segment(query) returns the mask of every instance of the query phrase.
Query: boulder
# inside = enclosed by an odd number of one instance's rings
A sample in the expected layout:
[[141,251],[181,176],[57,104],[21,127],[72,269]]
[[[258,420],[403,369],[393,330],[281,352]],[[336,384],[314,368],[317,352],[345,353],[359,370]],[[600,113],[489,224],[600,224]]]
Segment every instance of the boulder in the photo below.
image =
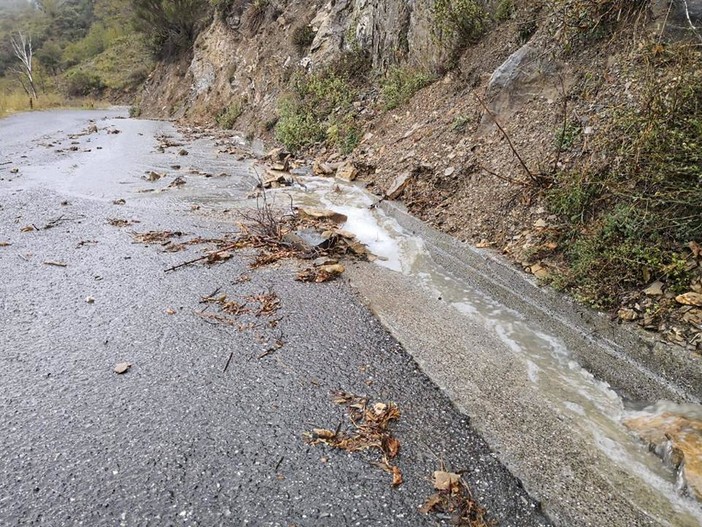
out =
[[660,455],[666,455],[673,468],[679,471],[690,495],[699,500],[702,499],[702,419],[665,412],[658,414],[638,416],[627,419],[624,424],[641,438],[649,444],[650,448]]
[[358,170],[355,165],[351,162],[346,162],[341,165],[337,168],[336,175],[337,178],[348,181],[353,181],[357,178],[358,174]]
[[413,175],[409,172],[404,172],[396,177],[390,187],[386,193],[387,198],[391,200],[395,200],[401,196],[408,185]]
[[308,207],[304,207],[297,210],[303,218],[304,217],[317,220],[329,220],[338,223],[345,223],[349,218],[345,215],[331,210]]

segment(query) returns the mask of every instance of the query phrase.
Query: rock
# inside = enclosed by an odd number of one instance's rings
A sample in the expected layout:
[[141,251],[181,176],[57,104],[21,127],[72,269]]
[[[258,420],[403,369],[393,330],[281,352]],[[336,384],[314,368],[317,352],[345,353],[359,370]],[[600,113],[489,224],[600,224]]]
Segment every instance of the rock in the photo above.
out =
[[404,172],[396,177],[392,184],[386,193],[387,198],[391,200],[395,200],[401,196],[412,178],[412,174],[409,172]]
[[617,312],[618,316],[621,320],[628,321],[633,321],[638,319],[638,314],[635,310],[627,308],[622,308]]
[[529,269],[534,276],[539,279],[546,279],[550,274],[548,270],[543,266],[539,264],[533,264]]
[[341,274],[345,271],[345,267],[341,264],[332,264],[320,266],[319,270],[332,276],[336,276]]
[[180,151],[179,149],[178,155],[182,156],[186,156],[190,154],[189,153],[186,149],[181,149]]
[[334,172],[333,168],[328,164],[318,159],[313,162],[313,174],[317,176],[321,176],[332,175]]
[[151,182],[153,182],[157,181],[163,177],[165,176],[154,171],[148,171],[147,174],[146,179]]
[[643,291],[645,295],[650,296],[663,296],[663,289],[664,285],[661,281],[656,281],[650,285]]
[[336,223],[344,223],[349,219],[346,215],[326,209],[321,209],[310,207],[305,207],[298,209],[301,216],[318,220],[330,220]]
[[304,229],[293,232],[302,242],[307,248],[326,248],[329,244],[331,237],[331,233],[327,231],[321,233],[313,229]]
[[535,228],[539,228],[542,229],[547,227],[548,225],[545,219],[539,219],[535,221],[534,226]]
[[689,292],[684,294],[679,295],[674,299],[679,303],[685,305],[695,306],[702,307],[702,294],[694,292]]
[[444,172],[444,176],[448,177],[452,176],[455,172],[455,168],[453,167],[447,167]]
[[186,184],[186,180],[181,176],[177,176],[169,185],[169,187],[174,188],[182,186]]
[[319,267],[327,265],[333,265],[338,263],[338,260],[328,257],[319,257],[313,261],[313,265],[317,267]]
[[702,309],[693,308],[682,316],[682,320],[690,324],[692,324],[702,328]]
[[357,178],[358,174],[358,170],[352,162],[346,162],[337,168],[336,175],[337,178],[348,181],[353,181]]
[[702,420],[696,418],[666,412],[658,414],[638,416],[625,420],[624,424],[633,431],[653,449],[659,455],[668,457],[667,461],[671,463],[675,469],[680,471],[683,480],[690,494],[698,500],[702,500]]
[[120,375],[125,373],[131,368],[132,364],[128,362],[123,362],[115,365],[114,370],[115,373],[120,374]]
[[91,134],[99,132],[97,127],[96,124],[92,123],[94,124],[89,125],[86,131],[88,133],[86,134]]
[[262,184],[263,188],[276,188],[282,186],[288,186],[292,185],[293,181],[292,177],[289,173],[285,172],[278,171],[272,170],[268,170],[265,175],[265,179],[264,179]]
[[265,155],[265,159],[271,160],[273,162],[284,162],[291,155],[284,148],[280,147],[271,150]]

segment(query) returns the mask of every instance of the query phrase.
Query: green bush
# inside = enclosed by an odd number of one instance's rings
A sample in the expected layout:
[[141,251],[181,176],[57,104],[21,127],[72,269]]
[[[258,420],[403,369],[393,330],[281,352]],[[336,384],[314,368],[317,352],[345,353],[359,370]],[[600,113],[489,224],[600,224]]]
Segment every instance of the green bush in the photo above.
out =
[[68,95],[72,97],[94,95],[100,93],[105,87],[103,80],[96,74],[80,70],[76,70],[66,74],[66,91]]
[[680,262],[684,260],[680,255],[688,241],[702,239],[702,54],[693,47],[675,46],[661,49],[656,45],[653,52],[644,52],[635,66],[638,75],[632,86],[638,87],[636,100],[604,113],[600,128],[590,147],[594,150],[593,162],[578,169],[557,174],[553,186],[547,196],[550,209],[561,217],[563,224],[561,239],[570,273],[566,286],[574,290],[585,300],[598,307],[611,307],[627,289],[644,286],[651,276],[666,281],[669,287],[682,287],[689,275]]
[[131,0],[136,29],[148,37],[153,53],[160,58],[170,58],[190,48],[199,32],[210,19],[211,13],[210,3],[206,0]]
[[500,0],[495,11],[495,19],[500,22],[504,22],[510,19],[514,12],[514,4],[512,0]]
[[488,14],[482,4],[476,0],[435,0],[432,8],[434,37],[451,51],[452,59],[469,44],[478,39],[486,30],[488,19]]
[[291,35],[291,41],[300,53],[307,49],[313,42],[315,37],[315,33],[313,29],[310,25],[307,24],[301,25],[294,28]]
[[418,91],[429,84],[434,80],[432,76],[420,70],[407,67],[398,67],[390,68],[381,84],[381,89],[384,109],[389,110],[394,109],[405,103]]
[[330,69],[313,74],[297,73],[291,81],[291,90],[280,99],[278,107],[279,118],[275,126],[276,138],[292,151],[298,151],[304,148],[323,141],[346,152],[351,151],[358,142],[360,133],[355,123],[355,112],[352,103],[357,93],[346,79],[336,74]]
[[221,128],[228,129],[232,129],[237,119],[243,114],[244,106],[240,100],[238,100],[233,102],[216,117],[216,122]]

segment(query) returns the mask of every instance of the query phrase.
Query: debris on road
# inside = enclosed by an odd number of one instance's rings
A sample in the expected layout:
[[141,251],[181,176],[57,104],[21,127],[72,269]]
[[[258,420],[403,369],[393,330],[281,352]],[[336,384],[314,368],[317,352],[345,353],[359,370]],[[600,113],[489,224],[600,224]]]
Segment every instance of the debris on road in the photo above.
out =
[[121,198],[119,199],[113,200],[112,204],[113,203],[115,205],[125,205],[126,203],[127,202],[123,199]]
[[95,301],[94,297],[90,296],[89,296],[84,300],[89,304],[93,304]]
[[141,223],[137,220],[132,220],[113,218],[108,218],[107,222],[111,225],[119,228],[133,225],[139,223]]
[[170,238],[183,236],[182,231],[170,231],[166,230],[164,231],[150,231],[143,233],[132,233],[132,236],[135,241],[139,243],[150,244],[162,244],[166,242],[170,243]]
[[128,362],[120,362],[122,363],[117,363],[114,367],[114,371],[115,373],[120,375],[125,373],[131,368],[132,364]]
[[392,486],[399,486],[403,481],[402,473],[398,466],[393,464],[392,460],[396,458],[400,450],[400,441],[393,436],[389,426],[392,421],[397,421],[400,417],[400,411],[394,403],[385,403],[379,402],[369,405],[369,399],[342,391],[332,392],[332,400],[337,404],[345,406],[347,410],[347,416],[352,426],[349,430],[342,430],[343,420],[335,430],[323,428],[315,428],[310,432],[304,434],[305,439],[312,445],[325,444],[333,448],[344,450],[348,452],[358,452],[371,450],[378,451],[381,457],[380,461],[375,463],[381,468],[392,475]]
[[324,265],[317,267],[308,268],[298,273],[296,277],[297,281],[313,283],[321,283],[331,281],[335,279],[342,274],[345,270],[344,266],[340,264],[332,264],[330,265]]
[[22,232],[30,232],[38,230],[36,226],[32,224],[24,226],[19,230]]
[[0,247],[7,247],[12,245],[12,243],[5,241],[0,241]]
[[434,488],[437,492],[431,495],[419,509],[424,514],[433,513],[445,519],[449,520],[451,525],[470,527],[493,527],[495,523],[484,518],[488,512],[473,499],[471,491],[459,473],[449,472],[443,468],[434,472],[432,478]]
[[51,260],[47,261],[42,262],[46,265],[60,267],[67,267],[67,264],[63,262],[59,261],[54,261]]

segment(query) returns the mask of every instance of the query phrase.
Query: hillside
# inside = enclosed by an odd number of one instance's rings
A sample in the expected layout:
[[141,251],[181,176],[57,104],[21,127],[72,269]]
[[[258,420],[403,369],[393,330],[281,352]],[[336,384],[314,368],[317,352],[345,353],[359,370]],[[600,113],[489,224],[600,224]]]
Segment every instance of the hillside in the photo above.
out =
[[[124,102],[130,100],[153,66],[154,62],[148,50],[146,38],[133,29],[131,4],[125,0],[45,0],[35,3],[9,1],[0,4],[0,113],[29,108],[30,94],[35,108],[66,104],[75,104],[94,99],[104,99]],[[21,64],[12,45],[13,39],[19,43],[23,36],[25,40],[24,49],[32,51],[33,80],[35,95],[23,73]]]

